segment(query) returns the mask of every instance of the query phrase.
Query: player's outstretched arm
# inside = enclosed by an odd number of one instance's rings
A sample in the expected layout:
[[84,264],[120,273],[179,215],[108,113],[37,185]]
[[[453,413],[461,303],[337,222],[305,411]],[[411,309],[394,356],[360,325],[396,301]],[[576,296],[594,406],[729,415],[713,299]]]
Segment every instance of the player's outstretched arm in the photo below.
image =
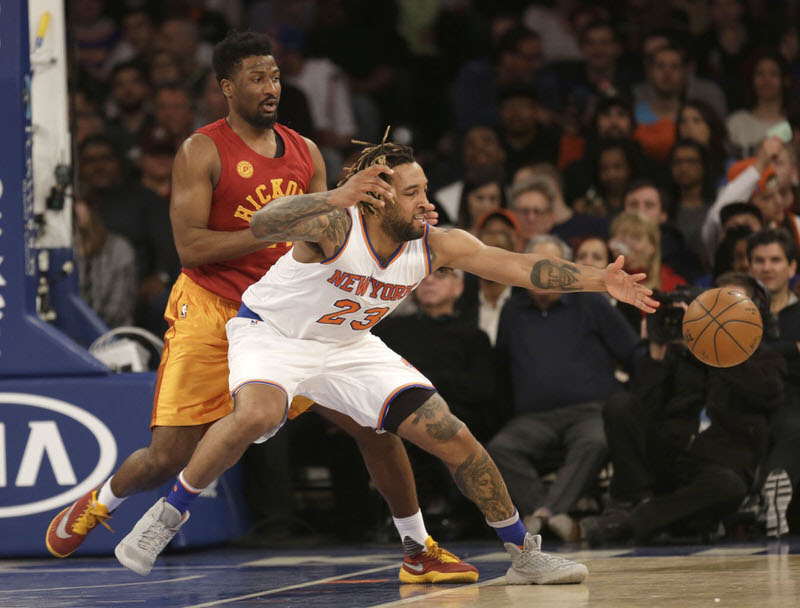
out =
[[462,230],[431,229],[429,238],[434,268],[445,267],[458,268],[490,280],[542,292],[608,292],[617,299],[634,305],[646,312],[654,312],[659,303],[649,297],[653,291],[640,284],[647,276],[642,273],[631,275],[622,270],[625,259],[621,256],[603,270],[554,257],[544,256],[532,253],[520,254],[485,245],[472,235]]
[[379,165],[374,165],[356,174],[340,187],[330,191],[288,196],[275,200],[255,213],[250,224],[252,233],[259,239],[269,241],[283,241],[288,240],[339,245],[343,242],[349,227],[350,218],[345,209],[363,200],[382,207],[384,203],[377,195],[389,200],[393,197],[392,187],[379,176],[383,173],[392,174],[393,170]]

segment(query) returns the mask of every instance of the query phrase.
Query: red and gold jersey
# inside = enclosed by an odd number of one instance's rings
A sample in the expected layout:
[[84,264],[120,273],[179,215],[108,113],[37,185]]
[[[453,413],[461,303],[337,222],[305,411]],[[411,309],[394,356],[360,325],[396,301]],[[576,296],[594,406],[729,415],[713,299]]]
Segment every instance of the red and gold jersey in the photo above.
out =
[[[219,231],[239,231],[247,228],[254,213],[273,200],[282,196],[306,193],[314,171],[313,163],[307,144],[298,133],[277,123],[274,128],[283,140],[286,152],[279,158],[269,158],[256,153],[234,132],[224,118],[197,130],[213,140],[220,154],[222,170],[219,181],[213,192],[208,224],[209,229]],[[271,243],[259,251],[222,262],[206,264],[190,269],[184,268],[183,272],[199,285],[220,296],[238,302],[247,287],[260,279],[274,263],[290,249],[292,243]]]

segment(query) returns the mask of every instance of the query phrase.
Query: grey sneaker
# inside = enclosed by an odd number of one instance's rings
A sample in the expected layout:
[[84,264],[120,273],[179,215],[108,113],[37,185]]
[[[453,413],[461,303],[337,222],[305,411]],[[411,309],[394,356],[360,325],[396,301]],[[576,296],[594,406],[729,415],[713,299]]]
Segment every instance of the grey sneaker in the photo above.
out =
[[782,469],[776,469],[769,472],[762,490],[762,494],[766,508],[767,537],[778,537],[788,534],[788,525],[786,517],[786,512],[793,495],[793,490],[791,480],[787,472]]
[[146,576],[151,570],[157,557],[175,535],[180,527],[190,518],[188,510],[183,515],[162,497],[154,504],[136,524],[132,530],[115,548],[115,554],[119,562],[125,567],[142,576]]
[[566,559],[547,554],[541,551],[541,536],[527,533],[525,538],[523,549],[512,543],[505,543],[505,547],[512,560],[512,565],[507,572],[506,577],[507,584],[553,584],[580,583],[588,577],[588,570],[586,566]]

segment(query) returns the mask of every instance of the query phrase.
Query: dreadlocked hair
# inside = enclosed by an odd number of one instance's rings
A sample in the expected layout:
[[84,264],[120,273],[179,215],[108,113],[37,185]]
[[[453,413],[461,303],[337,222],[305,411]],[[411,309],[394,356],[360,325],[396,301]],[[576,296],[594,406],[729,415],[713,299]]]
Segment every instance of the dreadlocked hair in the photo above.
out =
[[[387,129],[380,144],[374,144],[356,140],[352,140],[353,144],[364,146],[364,148],[359,156],[351,166],[345,167],[342,179],[338,182],[337,186],[343,185],[354,175],[360,171],[376,164],[392,168],[399,165],[415,162],[413,148],[402,144],[387,141],[390,125]],[[373,204],[365,201],[360,201],[358,206],[372,214],[377,214],[377,210]],[[370,192],[369,194],[384,201],[380,195]],[[382,174],[381,178],[388,182],[389,178]]]

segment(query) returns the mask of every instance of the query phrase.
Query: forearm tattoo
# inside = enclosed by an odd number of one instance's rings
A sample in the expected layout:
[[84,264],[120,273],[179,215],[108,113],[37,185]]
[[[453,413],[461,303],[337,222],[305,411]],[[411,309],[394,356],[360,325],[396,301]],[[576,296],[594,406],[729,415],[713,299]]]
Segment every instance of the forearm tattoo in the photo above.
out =
[[515,511],[506,487],[499,471],[483,447],[479,447],[480,451],[470,454],[464,462],[458,466],[453,475],[455,481],[462,493],[478,507],[489,521],[500,521],[511,517]]
[[438,393],[434,393],[427,401],[414,412],[414,416],[412,420],[412,424],[418,424],[424,420],[427,434],[433,438],[439,440],[447,440],[453,437],[464,425],[461,421],[450,412],[446,404],[442,398]]
[[255,213],[251,222],[251,230],[257,238],[267,241],[300,241],[317,242],[324,237],[337,247],[344,243],[350,224],[350,217],[345,209],[331,205],[328,201],[331,192],[315,193],[282,197],[270,203]]
[[579,291],[583,290],[580,280],[580,269],[572,264],[566,263],[558,263],[546,258],[540,260],[534,264],[530,277],[531,282],[533,285],[542,289],[562,292]]

